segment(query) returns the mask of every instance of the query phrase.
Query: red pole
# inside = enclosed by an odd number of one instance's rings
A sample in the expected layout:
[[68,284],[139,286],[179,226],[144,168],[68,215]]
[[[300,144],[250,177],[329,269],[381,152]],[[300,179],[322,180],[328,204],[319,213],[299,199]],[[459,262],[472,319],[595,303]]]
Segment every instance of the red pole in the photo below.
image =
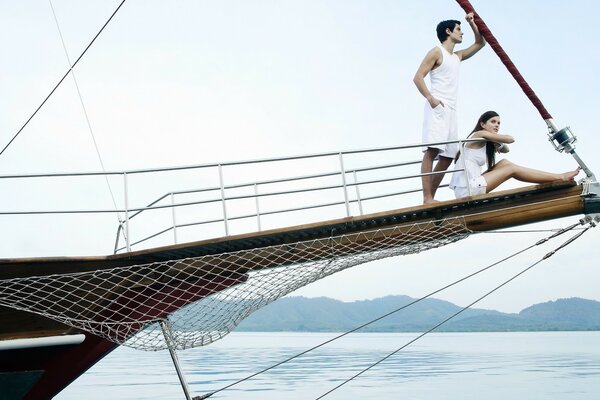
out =
[[506,67],[511,75],[513,76],[525,94],[530,100],[541,115],[544,120],[550,120],[552,117],[535,93],[528,84],[506,53],[485,23],[475,11],[473,7],[468,0],[456,0],[466,13],[474,12],[475,18],[475,22],[480,32]]
[[576,138],[570,131],[568,127],[559,131],[555,125],[550,114],[546,109],[538,97],[525,80],[485,23],[475,11],[469,0],[456,0],[466,13],[474,12],[476,24],[480,32],[489,44],[529,99],[545,121],[549,130],[549,138],[556,150],[560,152],[565,151],[573,156],[579,165],[585,172],[589,180],[595,183],[594,190],[596,194],[600,196],[600,188],[593,173],[576,153],[574,145]]

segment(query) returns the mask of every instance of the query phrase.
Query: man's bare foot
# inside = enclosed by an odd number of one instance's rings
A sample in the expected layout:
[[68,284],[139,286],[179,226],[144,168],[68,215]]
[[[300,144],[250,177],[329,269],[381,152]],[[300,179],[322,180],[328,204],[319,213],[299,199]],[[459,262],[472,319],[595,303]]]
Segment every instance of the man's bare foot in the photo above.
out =
[[431,200],[424,200],[423,203],[424,205],[436,203],[439,203],[439,201],[434,199],[429,199]]
[[581,171],[581,167],[578,167],[576,170],[568,172],[562,174],[562,179],[565,181],[570,181],[574,179],[579,173]]

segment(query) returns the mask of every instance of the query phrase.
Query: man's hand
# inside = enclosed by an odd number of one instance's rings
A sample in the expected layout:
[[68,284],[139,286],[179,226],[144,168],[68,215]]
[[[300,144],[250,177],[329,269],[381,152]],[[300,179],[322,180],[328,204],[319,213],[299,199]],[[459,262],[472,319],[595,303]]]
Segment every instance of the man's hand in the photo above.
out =
[[479,31],[474,19],[474,13],[470,11],[465,17],[475,36],[475,43],[465,49],[454,52],[460,57],[461,61],[463,61],[471,57],[475,54],[482,48],[485,46],[485,40]]
[[431,96],[427,98],[427,99],[432,109],[436,107],[441,104],[442,107],[445,107],[444,103],[440,100],[437,99],[432,96]]

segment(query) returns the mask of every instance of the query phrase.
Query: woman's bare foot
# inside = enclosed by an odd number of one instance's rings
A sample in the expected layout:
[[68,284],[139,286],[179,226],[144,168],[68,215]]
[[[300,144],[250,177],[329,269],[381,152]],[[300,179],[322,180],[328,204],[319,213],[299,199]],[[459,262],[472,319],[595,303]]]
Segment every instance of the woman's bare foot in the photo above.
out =
[[562,180],[566,181],[570,181],[574,179],[578,174],[581,170],[581,167],[578,167],[576,170],[568,172],[562,174]]

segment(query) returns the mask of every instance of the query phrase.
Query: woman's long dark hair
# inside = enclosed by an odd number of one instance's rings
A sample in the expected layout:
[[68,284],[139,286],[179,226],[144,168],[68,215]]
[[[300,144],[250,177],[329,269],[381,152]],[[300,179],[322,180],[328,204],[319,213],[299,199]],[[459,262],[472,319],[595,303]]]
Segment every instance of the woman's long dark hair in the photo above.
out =
[[[494,117],[499,117],[498,113],[494,111],[487,111],[480,116],[475,126],[471,132],[467,137],[468,138],[474,133],[483,129],[481,125],[486,123],[489,120]],[[494,142],[486,141],[486,154],[488,166],[488,170],[491,170],[495,164],[495,159],[496,147]],[[460,154],[460,149],[455,159],[455,162],[459,160]]]

